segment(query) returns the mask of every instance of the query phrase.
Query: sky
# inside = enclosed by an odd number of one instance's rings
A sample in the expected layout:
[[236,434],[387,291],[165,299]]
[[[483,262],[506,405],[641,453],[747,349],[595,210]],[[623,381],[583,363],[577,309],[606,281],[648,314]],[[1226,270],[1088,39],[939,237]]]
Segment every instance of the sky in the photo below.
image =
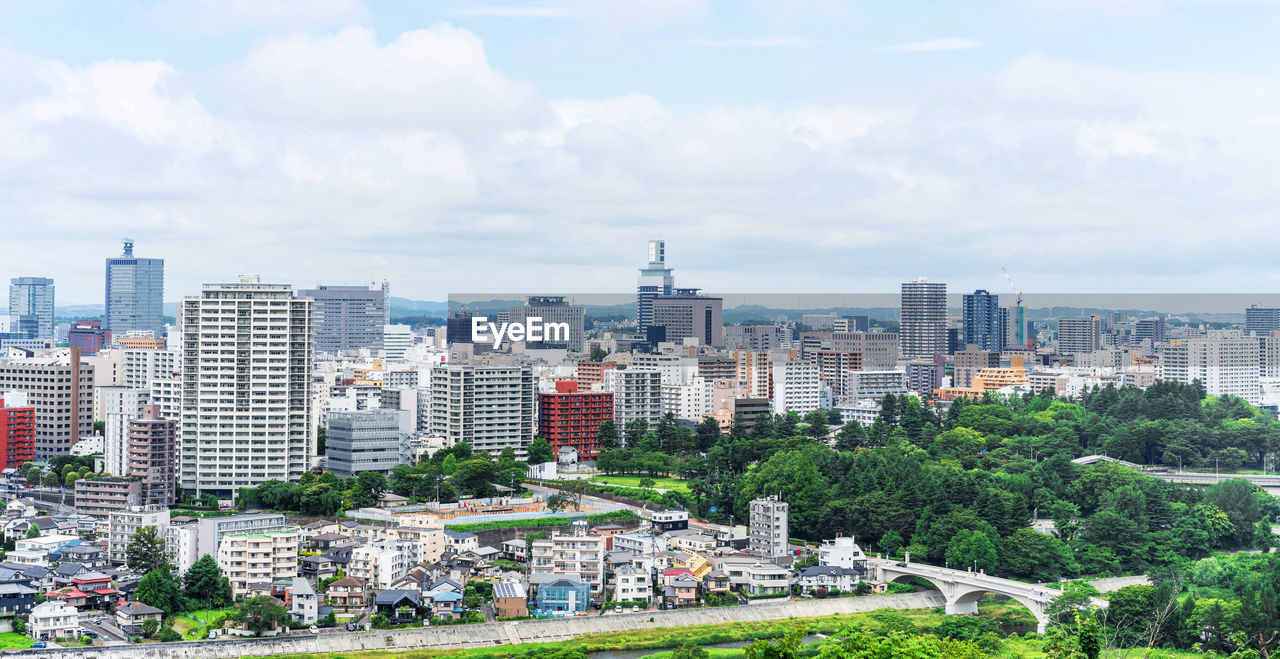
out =
[[390,280],[394,296],[439,301],[457,292],[507,290],[618,292],[631,291],[649,239],[662,238],[678,284],[716,292],[889,292],[916,276],[949,283],[951,290],[1011,290],[1001,268],[1026,292],[1263,293],[1280,289],[1274,258],[1280,245],[1280,5],[1262,0],[1064,0],[843,2],[839,0],[403,0],[168,0],[161,2],[0,0],[0,276],[54,276],[59,305],[102,302],[104,258],[119,253],[121,237],[133,237],[137,255],[167,259],[166,300],[197,294],[201,284],[249,273],[302,287]]

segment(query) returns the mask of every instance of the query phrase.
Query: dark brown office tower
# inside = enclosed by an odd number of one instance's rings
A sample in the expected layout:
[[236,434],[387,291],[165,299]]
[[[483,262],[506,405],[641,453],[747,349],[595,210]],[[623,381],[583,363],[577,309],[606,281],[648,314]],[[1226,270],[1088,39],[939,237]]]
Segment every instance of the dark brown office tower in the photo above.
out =
[[141,482],[141,505],[161,504],[166,505],[172,503],[175,498],[176,460],[176,424],[174,420],[161,418],[159,405],[144,405],[140,417],[129,422],[128,463],[128,473]]

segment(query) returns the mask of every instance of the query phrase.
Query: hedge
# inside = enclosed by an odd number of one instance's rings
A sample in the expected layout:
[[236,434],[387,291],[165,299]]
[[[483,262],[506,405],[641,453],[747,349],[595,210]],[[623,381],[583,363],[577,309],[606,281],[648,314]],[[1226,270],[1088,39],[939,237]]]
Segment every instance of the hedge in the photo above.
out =
[[[475,532],[499,529],[534,528],[542,528],[568,526],[574,520],[582,517],[557,516],[523,520],[509,520],[463,524],[450,524],[445,521],[445,526],[451,530],[463,532]],[[640,519],[638,515],[628,510],[620,510],[606,513],[587,515],[586,518],[589,524],[596,524]]]

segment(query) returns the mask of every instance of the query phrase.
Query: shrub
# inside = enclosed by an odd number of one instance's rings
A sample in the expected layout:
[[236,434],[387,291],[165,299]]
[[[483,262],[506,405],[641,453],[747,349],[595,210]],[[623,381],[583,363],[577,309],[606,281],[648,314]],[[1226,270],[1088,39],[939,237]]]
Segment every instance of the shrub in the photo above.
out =
[[159,631],[157,638],[162,642],[173,642],[182,640],[182,636],[171,627],[166,626]]

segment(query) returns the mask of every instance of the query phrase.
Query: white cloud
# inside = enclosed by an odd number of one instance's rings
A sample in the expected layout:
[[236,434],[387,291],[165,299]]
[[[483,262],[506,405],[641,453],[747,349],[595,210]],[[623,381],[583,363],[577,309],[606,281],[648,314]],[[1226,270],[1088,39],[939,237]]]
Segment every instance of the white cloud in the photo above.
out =
[[466,5],[448,11],[451,15],[473,17],[510,18],[566,18],[573,15],[566,7],[554,6],[487,5]]
[[914,42],[878,47],[874,49],[883,52],[922,53],[973,49],[983,46],[981,42],[973,39],[963,38],[940,38]]
[[823,40],[792,36],[779,35],[739,39],[692,39],[685,43],[690,46],[712,48],[811,48],[824,44]]
[[[1147,275],[1133,287],[1227,287],[1212,277],[1215,253],[1264,268],[1273,249],[1268,209],[1280,202],[1280,180],[1272,156],[1280,147],[1280,84],[1271,78],[1174,71],[1124,71],[1031,55],[1014,61],[996,74],[925,94],[925,102],[885,104],[867,89],[839,102],[683,107],[646,93],[553,99],[493,68],[476,34],[444,24],[379,41],[370,30],[351,28],[329,35],[264,39],[224,76],[229,86],[195,85],[205,77],[159,61],[105,61],[84,66],[6,55],[0,68],[0,210],[10,239],[31,247],[7,254],[12,274],[48,272],[53,245],[68,263],[58,266],[60,300],[85,303],[100,297],[101,256],[114,251],[119,234],[139,233],[139,254],[169,257],[168,299],[195,292],[201,282],[249,271],[296,284],[391,279],[397,295],[439,299],[452,289],[627,290],[646,238],[664,236],[681,280],[711,290],[889,290],[900,275],[948,276],[959,290],[974,261],[1006,263],[1026,289],[1096,288],[1127,266]],[[1144,264],[1131,252],[1136,243],[1162,255],[1159,264]],[[1241,245],[1238,235],[1263,237]]]
[[154,18],[162,24],[177,26],[189,32],[202,33],[216,33],[234,30],[269,28],[297,29],[366,22],[369,17],[366,8],[357,0],[174,0],[157,5],[153,10]]
[[402,124],[434,129],[479,130],[497,127],[524,127],[535,125],[550,116],[545,104],[531,85],[510,80],[490,67],[481,40],[468,31],[442,23],[428,29],[405,32],[388,44],[379,44],[373,30],[351,26],[332,36],[296,35],[267,42],[249,53],[244,64],[232,73],[230,81],[246,104],[264,115],[311,121],[363,124],[369,122]]

